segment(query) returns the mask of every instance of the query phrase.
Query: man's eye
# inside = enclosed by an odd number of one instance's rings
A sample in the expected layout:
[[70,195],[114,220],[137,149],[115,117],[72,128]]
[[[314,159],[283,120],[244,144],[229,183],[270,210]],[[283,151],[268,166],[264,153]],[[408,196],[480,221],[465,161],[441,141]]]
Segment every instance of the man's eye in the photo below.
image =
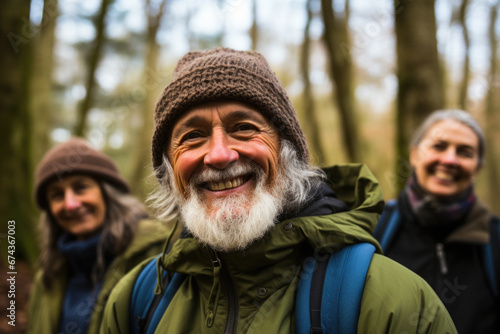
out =
[[238,124],[236,128],[238,132],[239,131],[253,131],[257,129],[254,125],[249,124],[245,123],[241,124]]
[[182,141],[191,140],[197,139],[201,137],[201,134],[193,131],[188,133],[184,136],[182,137]]

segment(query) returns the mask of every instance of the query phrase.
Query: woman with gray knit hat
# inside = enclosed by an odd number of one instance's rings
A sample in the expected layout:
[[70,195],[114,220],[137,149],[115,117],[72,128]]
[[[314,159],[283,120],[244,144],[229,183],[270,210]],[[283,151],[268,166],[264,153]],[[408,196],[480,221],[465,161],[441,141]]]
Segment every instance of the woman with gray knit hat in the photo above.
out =
[[122,276],[141,261],[160,252],[168,235],[167,228],[155,221],[147,220],[148,215],[142,203],[129,194],[129,186],[121,176],[114,162],[104,154],[94,149],[83,139],[73,138],[47,152],[37,167],[35,185],[35,201],[42,212],[39,223],[41,242],[41,253],[30,300],[28,333],[97,333],[101,321],[103,308],[111,290]]

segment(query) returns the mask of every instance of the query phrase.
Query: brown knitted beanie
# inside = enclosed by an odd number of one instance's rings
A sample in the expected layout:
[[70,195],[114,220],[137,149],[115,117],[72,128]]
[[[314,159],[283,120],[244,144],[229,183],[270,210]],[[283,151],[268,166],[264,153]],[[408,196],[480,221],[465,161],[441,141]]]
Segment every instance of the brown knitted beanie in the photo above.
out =
[[277,129],[281,138],[289,141],[293,144],[297,151],[299,159],[307,163],[309,158],[308,150],[304,134],[300,126],[294,109],[283,87],[261,54],[251,51],[237,51],[226,48],[218,48],[214,50],[189,52],[180,60],[173,74],[172,81],[165,89],[156,106],[155,117],[155,126],[152,145],[153,166],[157,168],[162,164],[163,154],[170,137],[173,125],[178,117],[192,107],[204,103],[215,101],[236,101],[246,103],[259,110]]
[[94,177],[98,180],[104,180],[114,185],[121,191],[128,194],[130,190],[127,183],[121,176],[114,162],[107,156],[101,152],[94,149],[85,140],[78,138],[72,138],[66,142],[50,149],[44,156],[37,167],[35,178],[35,201],[41,209],[46,209],[48,206],[45,187],[53,180],[62,180],[63,177],[73,174],[84,174]]

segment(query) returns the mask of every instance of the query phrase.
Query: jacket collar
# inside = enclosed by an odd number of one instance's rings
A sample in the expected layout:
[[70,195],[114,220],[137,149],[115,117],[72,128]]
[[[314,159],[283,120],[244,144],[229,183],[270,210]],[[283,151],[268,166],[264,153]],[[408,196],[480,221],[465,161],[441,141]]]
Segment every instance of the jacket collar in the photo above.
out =
[[491,218],[491,213],[483,202],[478,199],[476,200],[466,217],[465,223],[461,225],[448,236],[447,241],[455,241],[470,242],[485,243],[489,243],[489,222]]
[[[379,245],[372,235],[373,230],[376,225],[383,206],[383,197],[377,181],[365,165],[359,164],[337,165],[324,170],[328,177],[327,184],[338,196],[338,200],[346,204],[337,207],[340,212],[324,215],[316,215],[304,217],[300,214],[294,218],[286,218],[277,224],[262,238],[256,241],[245,250],[219,254],[223,261],[234,270],[241,273],[256,270],[280,263],[297,263],[298,258],[303,258],[320,251],[331,252],[348,244],[359,242],[369,242],[373,244],[380,250]],[[175,243],[169,253],[163,255],[161,259],[162,267],[171,272],[179,272],[192,275],[212,275],[212,261],[210,255],[211,250],[190,236],[186,236]],[[319,196],[317,200],[322,200],[325,196]],[[307,207],[314,207],[315,202]]]

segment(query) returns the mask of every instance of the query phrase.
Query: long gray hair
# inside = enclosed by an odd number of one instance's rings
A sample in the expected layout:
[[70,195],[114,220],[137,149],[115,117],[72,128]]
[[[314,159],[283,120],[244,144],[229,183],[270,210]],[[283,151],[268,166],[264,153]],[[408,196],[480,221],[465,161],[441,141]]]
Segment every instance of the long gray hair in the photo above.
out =
[[[308,200],[308,195],[319,187],[321,183],[326,177],[323,171],[319,168],[305,163],[299,159],[296,151],[291,143],[282,139],[278,167],[278,172],[284,176],[288,185],[287,190],[283,195],[285,205],[283,210],[296,210],[302,207]],[[158,179],[159,183],[155,189],[150,195],[147,201],[150,208],[154,209],[157,217],[163,221],[175,221],[179,216],[179,193],[177,188],[174,184],[173,170],[167,157],[164,155],[162,165],[155,170],[155,175],[163,175],[163,177]]]
[[[97,260],[94,266],[92,274],[92,279],[95,285],[105,275],[105,265],[104,253],[116,256],[124,252],[134,237],[139,221],[148,216],[145,206],[137,199],[131,195],[123,193],[107,182],[96,180],[99,184],[106,204],[106,215],[97,250]],[[39,264],[42,271],[42,279],[45,286],[50,289],[53,279],[59,270],[64,264],[66,260],[63,254],[59,252],[57,245],[58,240],[64,231],[58,224],[50,212],[50,210],[44,210],[41,215],[38,226],[41,239],[41,254],[39,260]]]

